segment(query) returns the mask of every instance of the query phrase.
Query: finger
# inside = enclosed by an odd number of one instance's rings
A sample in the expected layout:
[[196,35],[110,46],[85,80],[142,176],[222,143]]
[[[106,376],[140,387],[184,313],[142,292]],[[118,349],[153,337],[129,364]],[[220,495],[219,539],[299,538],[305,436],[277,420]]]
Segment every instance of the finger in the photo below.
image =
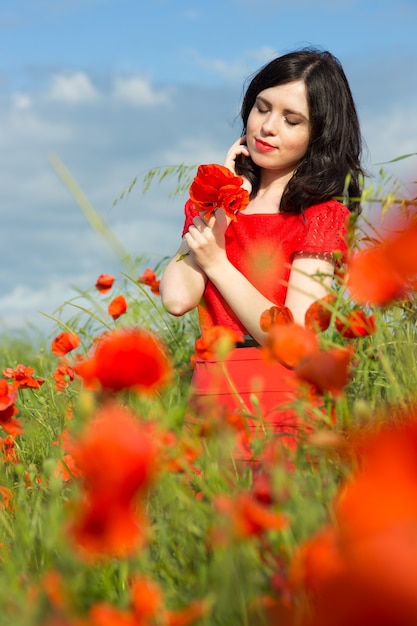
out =
[[206,226],[207,224],[207,222],[203,219],[202,218],[197,216],[193,220],[193,226],[200,232],[202,232]]
[[[212,213],[209,218],[209,219],[206,223],[207,226],[211,229],[213,228],[216,222],[217,216],[216,218],[216,214]],[[217,211],[216,212],[217,214]]]

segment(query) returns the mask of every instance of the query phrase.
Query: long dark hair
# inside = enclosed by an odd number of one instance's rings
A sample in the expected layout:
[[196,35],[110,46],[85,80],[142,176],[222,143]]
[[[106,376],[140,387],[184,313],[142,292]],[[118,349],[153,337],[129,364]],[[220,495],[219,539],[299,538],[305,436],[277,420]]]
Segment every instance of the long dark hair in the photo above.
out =
[[[330,52],[308,48],[289,53],[274,59],[258,71],[251,80],[244,96],[241,108],[241,116],[243,124],[242,136],[246,133],[247,120],[259,93],[266,89],[298,80],[303,80],[306,87],[310,121],[310,141],[305,155],[284,190],[280,205],[280,211],[300,213],[310,206],[336,197],[341,198],[351,211],[360,213],[360,205],[359,201],[364,173],[360,165],[362,142],[358,117],[350,87],[340,62]],[[251,159],[239,156],[236,161],[236,171],[249,179],[252,185],[252,197],[258,192],[260,183],[260,170]]]

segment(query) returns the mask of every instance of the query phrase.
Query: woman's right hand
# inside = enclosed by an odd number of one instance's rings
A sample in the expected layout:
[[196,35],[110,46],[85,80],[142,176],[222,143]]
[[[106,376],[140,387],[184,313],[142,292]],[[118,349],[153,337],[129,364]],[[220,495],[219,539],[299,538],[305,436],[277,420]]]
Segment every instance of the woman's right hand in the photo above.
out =
[[[242,136],[236,141],[232,145],[227,153],[225,158],[224,165],[236,175],[235,163],[237,155],[242,155],[246,157],[250,157],[250,154],[246,144],[246,136]],[[250,194],[252,188],[251,184],[246,178],[242,177],[244,181],[243,186]]]

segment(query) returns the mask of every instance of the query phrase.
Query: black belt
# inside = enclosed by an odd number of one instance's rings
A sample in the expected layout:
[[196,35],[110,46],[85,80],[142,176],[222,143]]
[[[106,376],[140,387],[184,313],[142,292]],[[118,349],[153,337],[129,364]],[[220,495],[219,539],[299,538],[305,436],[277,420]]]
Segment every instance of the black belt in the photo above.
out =
[[238,348],[254,347],[258,347],[261,345],[250,335],[244,335],[243,340],[244,341],[236,342],[235,347]]

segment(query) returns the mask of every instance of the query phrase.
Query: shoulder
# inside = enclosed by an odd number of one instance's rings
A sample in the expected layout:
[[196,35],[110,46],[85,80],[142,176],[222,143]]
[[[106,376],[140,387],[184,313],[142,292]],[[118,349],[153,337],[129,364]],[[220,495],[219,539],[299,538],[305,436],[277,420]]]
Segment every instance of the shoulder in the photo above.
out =
[[330,200],[328,201],[314,205],[306,209],[300,219],[300,229],[296,246],[296,251],[311,252],[332,252],[336,250],[346,251],[346,238],[348,230],[348,224],[347,220],[350,213],[349,209],[341,203],[336,200]]
[[305,217],[309,219],[313,219],[319,216],[323,218],[330,217],[338,216],[339,218],[346,219],[350,214],[350,210],[343,204],[337,200],[333,199],[308,207],[305,211]]

